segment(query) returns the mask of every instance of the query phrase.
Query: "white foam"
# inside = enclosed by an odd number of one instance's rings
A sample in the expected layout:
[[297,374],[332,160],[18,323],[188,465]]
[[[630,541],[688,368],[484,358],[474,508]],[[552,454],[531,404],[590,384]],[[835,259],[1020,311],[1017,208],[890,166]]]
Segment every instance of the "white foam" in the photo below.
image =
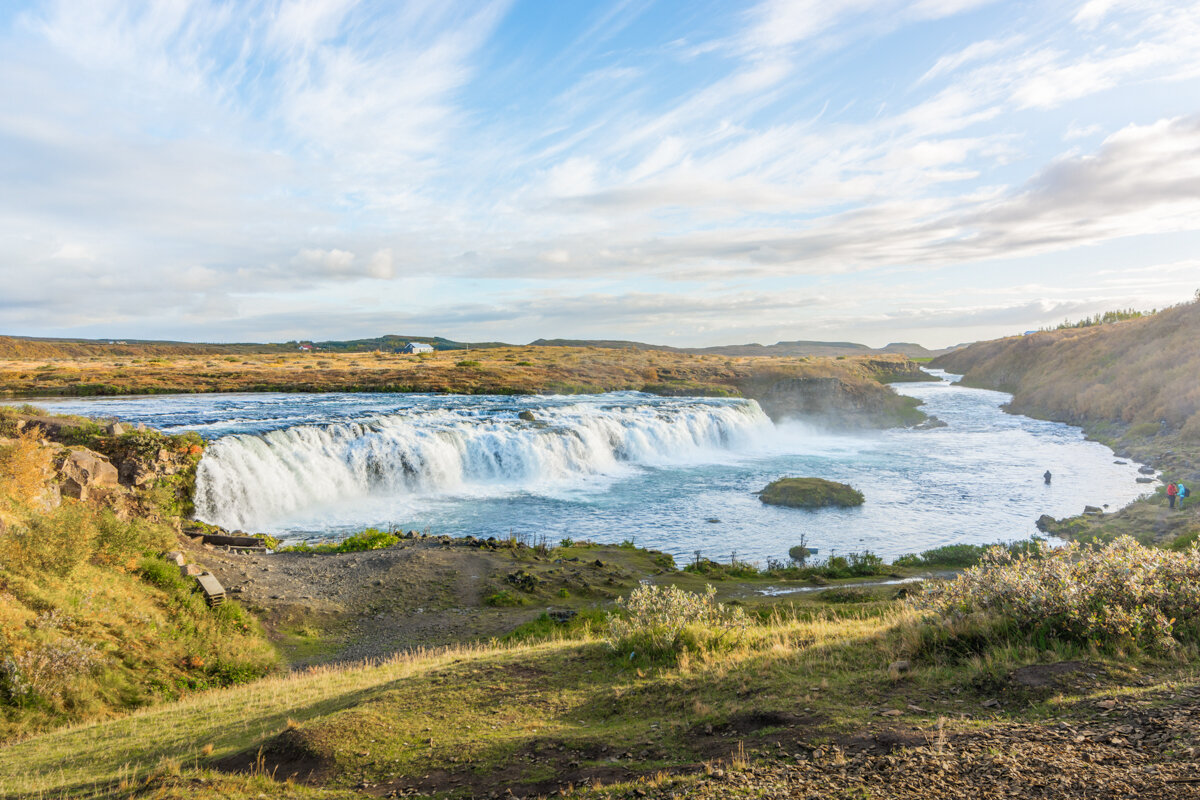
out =
[[439,409],[378,416],[360,421],[297,426],[256,435],[240,434],[223,437],[209,447],[197,471],[196,518],[233,529],[265,527],[310,507],[342,505],[357,498],[385,496],[492,495],[518,491],[549,496],[576,496],[640,467],[706,463],[723,460],[733,453],[754,451],[770,440],[773,425],[755,402],[625,405],[569,404],[539,408],[537,422],[520,421],[513,413],[481,415],[474,409]]

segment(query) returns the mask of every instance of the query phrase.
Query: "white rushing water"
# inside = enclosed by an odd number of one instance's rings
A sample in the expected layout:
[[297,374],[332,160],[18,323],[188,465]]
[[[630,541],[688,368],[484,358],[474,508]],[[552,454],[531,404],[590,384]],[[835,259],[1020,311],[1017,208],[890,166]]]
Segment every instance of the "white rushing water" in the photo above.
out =
[[[689,559],[697,549],[712,558],[781,558],[803,535],[821,554],[869,549],[888,558],[945,544],[1023,539],[1037,533],[1033,523],[1042,513],[1058,517],[1080,513],[1085,504],[1118,508],[1150,488],[1135,482],[1137,465],[1115,458],[1109,448],[1084,440],[1080,429],[1002,412],[1009,395],[939,382],[896,385],[897,390],[924,400],[924,410],[948,422],[945,428],[838,435],[818,432],[798,421],[774,425],[751,400],[661,397],[632,393],[562,397],[323,394],[188,395],[51,401],[40,403],[55,411],[114,416],[171,431],[196,430],[211,441],[197,473],[197,517],[229,528],[272,533],[291,541],[336,538],[369,526],[414,528],[437,534],[588,539],[605,542],[629,540]],[[754,494],[769,482],[787,475],[811,475],[849,483],[863,491],[867,502],[860,508],[807,512],[763,505]],[[1040,477],[1047,468],[1055,475],[1048,487]]]
[[520,419],[514,411],[480,414],[478,408],[446,408],[378,416],[358,422],[297,426],[261,434],[235,434],[218,439],[208,450],[198,470],[196,502],[198,518],[230,528],[260,528],[302,509],[378,495],[399,496],[472,492],[483,493],[499,488],[549,492],[583,478],[624,474],[629,466],[655,466],[710,460],[718,451],[751,448],[768,434],[773,426],[754,401],[719,404],[676,401],[651,405],[572,404],[539,408],[534,422]]

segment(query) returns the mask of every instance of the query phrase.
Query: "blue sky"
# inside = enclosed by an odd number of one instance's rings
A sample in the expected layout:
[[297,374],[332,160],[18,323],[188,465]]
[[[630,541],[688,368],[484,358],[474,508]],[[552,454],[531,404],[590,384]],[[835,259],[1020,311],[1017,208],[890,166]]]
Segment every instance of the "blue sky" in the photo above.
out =
[[1200,4],[1180,2],[989,2],[985,0],[769,0],[765,2],[369,2],[365,0],[123,3],[93,1],[4,3],[0,19],[0,334],[246,340],[345,338],[393,333],[523,342],[539,337],[623,338],[690,346],[803,339],[918,342],[932,347],[1004,335],[1116,307],[1150,308],[1187,300],[1200,285]]

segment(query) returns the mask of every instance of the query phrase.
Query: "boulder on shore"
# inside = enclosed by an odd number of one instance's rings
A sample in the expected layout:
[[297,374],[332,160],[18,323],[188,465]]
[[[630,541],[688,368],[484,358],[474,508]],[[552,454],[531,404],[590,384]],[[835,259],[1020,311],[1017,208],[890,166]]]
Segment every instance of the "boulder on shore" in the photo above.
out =
[[118,486],[118,471],[111,463],[90,450],[72,450],[66,455],[59,469],[62,491],[64,495],[81,500],[87,500],[95,490],[112,488]]
[[808,509],[814,509],[828,507],[850,507],[862,505],[865,500],[861,492],[848,485],[819,478],[783,478],[773,482],[758,493],[761,501],[768,504]]

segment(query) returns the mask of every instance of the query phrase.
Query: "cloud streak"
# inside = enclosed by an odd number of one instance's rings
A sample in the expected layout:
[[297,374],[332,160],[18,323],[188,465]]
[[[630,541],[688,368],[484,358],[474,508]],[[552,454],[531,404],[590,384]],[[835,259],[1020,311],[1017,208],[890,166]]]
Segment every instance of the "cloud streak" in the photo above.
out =
[[[915,304],[904,317],[864,286],[949,280],[965,291],[988,264],[1009,263],[1015,286],[1051,271],[1063,288],[1079,284],[1083,251],[1114,261],[1132,238],[1157,245],[1139,250],[1129,270],[1177,262],[1200,232],[1200,108],[1185,98],[1200,96],[1200,10],[1194,2],[1089,2],[1060,7],[949,0],[715,4],[696,14],[624,0],[547,17],[529,4],[271,0],[245,7],[205,2],[137,6],[105,0],[82,5],[62,0],[0,15],[0,273],[6,289],[0,328],[31,333],[183,330],[202,308],[209,325],[263,338],[282,330],[263,308],[291,308],[308,317],[385,325],[388,309],[417,303],[440,312],[401,317],[436,331],[451,325],[501,336],[503,325],[532,334],[621,336],[625,329],[660,338],[780,331],[783,322],[824,331],[855,322],[905,332],[939,327]],[[1036,317],[1036,297],[1004,306]],[[776,322],[748,330],[740,320],[755,313]]]

